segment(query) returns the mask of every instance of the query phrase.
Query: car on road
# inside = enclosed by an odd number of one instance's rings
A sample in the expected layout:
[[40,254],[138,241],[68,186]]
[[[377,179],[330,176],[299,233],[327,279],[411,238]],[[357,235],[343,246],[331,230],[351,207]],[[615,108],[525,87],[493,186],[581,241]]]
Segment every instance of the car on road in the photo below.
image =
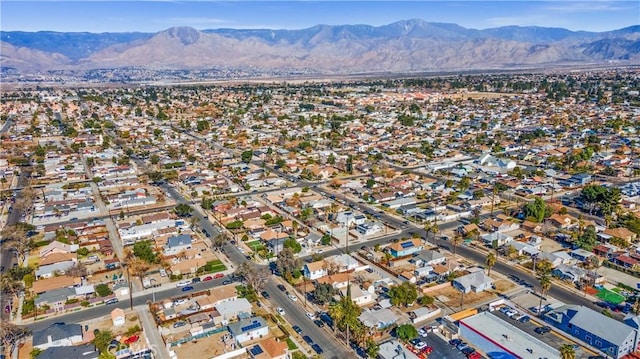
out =
[[298,300],[296,296],[292,294],[289,294],[288,297],[291,301],[295,301],[294,302]]
[[276,310],[279,313],[277,314],[284,315],[285,315],[285,312],[283,308],[281,307],[277,307]]
[[295,332],[299,334],[302,333],[302,329],[299,326],[295,325],[292,327]]
[[262,291],[261,294],[265,299],[269,299],[270,297],[269,293],[266,291]]
[[119,302],[118,298],[112,298],[110,299],[106,301],[105,300],[105,305],[110,305],[115,304]]
[[184,287],[189,285],[190,283],[190,281],[181,281],[176,284],[176,287]]
[[543,335],[551,331],[551,328],[548,326],[544,326],[540,327],[537,327],[534,329],[535,333],[540,334],[538,335]]
[[217,273],[212,277],[215,279],[219,279],[224,277],[224,274],[222,273]]
[[187,286],[182,287],[181,291],[182,290],[184,292],[189,291],[194,289],[194,287],[189,285]]
[[305,314],[309,319],[314,320],[316,319],[316,317],[313,313],[309,312],[305,312],[307,313]]
[[308,344],[310,345],[313,344],[313,340],[307,335],[305,335],[304,337],[303,335],[303,340]]
[[526,315],[522,316],[519,320],[519,322],[524,323],[526,323],[530,321],[530,317]]
[[204,282],[213,280],[213,277],[211,276],[207,276],[203,278],[203,280]]
[[285,290],[286,292],[286,287],[284,285],[280,284],[279,285],[278,283],[277,288],[284,292]]
[[323,349],[317,344],[313,344],[312,346],[311,344],[312,349],[318,354],[322,354],[323,353]]

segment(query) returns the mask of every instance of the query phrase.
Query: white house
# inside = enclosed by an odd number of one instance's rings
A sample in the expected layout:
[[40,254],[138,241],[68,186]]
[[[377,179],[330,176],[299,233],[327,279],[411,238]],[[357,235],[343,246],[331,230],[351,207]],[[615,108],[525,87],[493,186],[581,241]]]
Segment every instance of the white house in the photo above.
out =
[[181,234],[181,235],[169,237],[164,247],[163,252],[165,256],[176,255],[184,250],[191,249],[192,243],[192,239],[190,235],[186,234]]
[[125,317],[125,313],[123,309],[119,308],[115,309],[111,311],[111,316],[112,322],[114,327],[116,327],[124,325],[126,321]]
[[228,325],[228,329],[238,343],[242,343],[253,340],[258,339],[269,334],[269,328],[265,320],[261,317],[253,317],[232,323]]
[[464,293],[474,292],[478,293],[483,291],[492,287],[493,280],[484,273],[485,272],[481,270],[456,278],[451,284],[457,289]]
[[328,273],[328,264],[323,260],[319,260],[321,261],[317,261],[309,263],[305,263],[303,270],[303,274],[307,279],[311,280],[315,280],[322,277],[326,276]]

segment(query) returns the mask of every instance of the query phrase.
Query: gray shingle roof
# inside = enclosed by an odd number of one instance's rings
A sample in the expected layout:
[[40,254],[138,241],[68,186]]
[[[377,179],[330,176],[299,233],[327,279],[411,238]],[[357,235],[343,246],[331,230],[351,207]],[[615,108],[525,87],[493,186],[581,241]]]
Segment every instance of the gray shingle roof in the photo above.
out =
[[72,337],[78,335],[82,336],[82,326],[79,324],[74,324],[56,323],[42,330],[33,332],[33,345],[35,346],[44,344],[48,343],[48,336],[51,336],[53,342],[54,341]]
[[58,359],[62,358],[69,359],[96,359],[99,357],[99,353],[93,345],[87,345],[74,346],[52,347],[48,348],[42,352],[36,357],[39,359]]
[[608,317],[589,308],[582,306],[572,306],[568,305],[557,310],[571,318],[570,323],[614,344],[618,345],[622,345],[625,340],[634,329],[628,325]]

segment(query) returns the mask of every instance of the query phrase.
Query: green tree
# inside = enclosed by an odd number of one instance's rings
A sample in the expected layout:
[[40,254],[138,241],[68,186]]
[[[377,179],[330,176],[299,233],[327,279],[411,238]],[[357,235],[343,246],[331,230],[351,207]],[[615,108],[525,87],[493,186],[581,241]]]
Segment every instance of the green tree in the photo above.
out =
[[410,324],[402,324],[396,328],[396,336],[401,340],[407,342],[418,337],[418,332],[416,328],[412,325]]
[[418,297],[418,293],[417,288],[414,283],[408,282],[404,282],[398,285],[391,287],[388,294],[391,299],[391,304],[398,306],[401,305],[407,306],[415,302]]
[[181,203],[174,207],[174,209],[175,213],[180,216],[183,217],[189,216],[193,211],[193,208],[189,205],[185,203]]
[[298,258],[296,256],[292,249],[288,247],[283,247],[283,249],[278,253],[276,263],[276,267],[279,272],[283,277],[286,281],[291,281],[294,276],[294,272],[299,272],[302,266],[301,260]]
[[366,340],[365,345],[365,349],[366,353],[369,358],[377,358],[378,356],[379,350],[379,346],[372,338],[368,337]]
[[490,252],[487,256],[485,262],[486,265],[488,270],[488,274],[486,275],[490,276],[491,269],[496,263],[497,259],[496,255],[492,252]]
[[98,284],[97,286],[96,284],[95,290],[99,297],[105,297],[110,295],[113,294],[112,290],[105,284]]
[[578,236],[576,243],[580,248],[590,251],[594,248],[597,243],[597,235],[594,226],[587,226]]
[[429,295],[424,295],[418,299],[419,304],[422,306],[429,306],[433,304],[434,302],[434,297],[428,296]]
[[95,333],[95,336],[93,340],[93,343],[97,349],[101,352],[106,352],[111,342],[114,338],[113,334],[110,330],[106,329],[108,330],[102,330]]
[[253,151],[251,150],[246,150],[241,153],[241,158],[242,162],[247,163],[249,163],[251,160],[253,156]]
[[319,304],[323,305],[330,302],[333,297],[336,293],[335,288],[331,284],[325,283],[321,283],[316,286],[316,288],[313,293],[314,298]]
[[302,246],[293,238],[286,238],[283,243],[283,247],[288,248],[289,248],[296,254],[301,252],[302,248]]
[[534,202],[528,203],[524,205],[523,210],[524,214],[527,218],[531,218],[535,222],[539,223],[552,214],[552,210],[545,202],[542,198],[536,196]]
[[152,246],[150,241],[139,241],[134,244],[133,249],[133,254],[137,257],[141,259],[150,264],[156,263],[157,259],[157,256]]
[[575,359],[576,355],[572,345],[567,344],[563,344],[565,345],[560,346],[559,351],[560,355],[560,359]]

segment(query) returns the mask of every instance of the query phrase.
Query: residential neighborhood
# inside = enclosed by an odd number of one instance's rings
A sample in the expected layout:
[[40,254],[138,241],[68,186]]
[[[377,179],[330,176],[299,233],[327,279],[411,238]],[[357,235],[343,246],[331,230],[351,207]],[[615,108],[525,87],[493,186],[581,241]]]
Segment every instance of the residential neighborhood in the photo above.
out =
[[318,82],[167,86],[43,87],[3,91],[0,166],[4,353],[22,358],[356,358],[559,358],[568,351],[576,358],[640,358],[640,174],[638,80],[634,70],[601,70],[573,73],[448,76],[428,78]]

